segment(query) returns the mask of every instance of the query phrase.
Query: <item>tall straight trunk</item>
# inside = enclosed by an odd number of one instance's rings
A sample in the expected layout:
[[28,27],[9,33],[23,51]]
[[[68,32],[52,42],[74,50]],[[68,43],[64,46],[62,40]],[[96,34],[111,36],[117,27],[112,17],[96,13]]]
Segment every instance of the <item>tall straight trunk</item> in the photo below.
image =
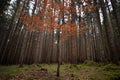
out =
[[118,61],[117,51],[116,48],[114,40],[114,37],[111,31],[111,30],[108,20],[106,9],[105,4],[103,0],[100,0],[100,4],[103,15],[103,17],[104,21],[103,21],[105,29],[106,35],[107,40],[109,49],[110,51],[111,56],[109,57],[111,57],[111,61],[114,63],[117,63]]
[[[111,0],[111,2],[113,10],[113,14],[115,18],[115,21],[117,25],[113,27],[118,28],[114,31],[119,33],[116,33],[116,38],[115,41],[116,39],[116,44],[118,52],[119,54],[120,50],[120,24],[119,26],[120,22],[120,11],[119,7],[120,5],[118,6],[117,0]],[[120,54],[118,55],[119,57],[119,61],[120,59]]]
[[56,76],[59,77],[60,75],[60,31],[58,29],[57,34],[57,72]]
[[[104,61],[109,60],[109,56],[110,58],[109,54],[110,55],[107,43],[106,42],[106,38],[104,38],[105,33],[103,29],[102,28],[100,17],[99,8],[97,8],[95,12],[96,22],[96,23],[98,27],[99,33],[100,43],[102,43],[101,46],[101,50],[104,50],[102,51],[101,52],[103,56],[101,57],[103,57],[101,61]],[[96,0],[94,0],[94,5],[95,7],[98,3]],[[98,61],[97,57],[95,61]],[[96,53],[95,55],[97,55]]]
[[9,2],[12,0],[0,0],[0,18],[2,16],[4,12],[7,8],[9,6]]
[[118,7],[117,2],[116,0],[111,0],[111,2],[113,9],[114,16],[118,27],[119,33],[120,36],[120,24],[119,26],[120,20],[120,12]]
[[4,58],[6,50],[8,46],[8,44],[10,40],[11,35],[13,34],[13,31],[15,27],[14,25],[13,27],[13,23],[17,14],[19,14],[17,12],[19,8],[20,4],[20,0],[17,1],[17,6],[15,10],[15,12],[11,20],[11,23],[9,24],[9,28],[6,34],[4,42],[2,47],[4,48],[0,49],[1,56],[2,56],[0,60],[0,62],[2,62]]

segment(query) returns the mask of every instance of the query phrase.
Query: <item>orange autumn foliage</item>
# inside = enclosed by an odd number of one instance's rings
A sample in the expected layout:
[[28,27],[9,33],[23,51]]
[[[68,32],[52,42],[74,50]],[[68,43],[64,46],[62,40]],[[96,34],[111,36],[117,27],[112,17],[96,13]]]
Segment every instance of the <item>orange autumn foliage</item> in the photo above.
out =
[[[60,30],[61,34],[61,38],[64,39],[68,36],[72,36],[77,35],[75,34],[79,32],[80,34],[85,32],[86,31],[92,29],[88,27],[83,27],[79,28],[76,26],[80,26],[84,24],[84,22],[82,19],[81,21],[76,23],[71,21],[71,14],[76,13],[76,12],[80,14],[82,11],[85,12],[89,11],[96,10],[96,7],[91,5],[86,6],[84,7],[80,10],[76,10],[75,4],[74,6],[72,2],[62,2],[56,1],[56,2],[52,0],[45,0],[43,1],[45,2],[41,3],[42,0],[38,0],[38,2],[41,6],[42,8],[39,9],[37,14],[32,14],[31,16],[26,13],[25,14],[24,10],[20,16],[20,19],[25,26],[26,26],[29,31],[33,31],[36,27],[39,30],[45,30],[50,33],[51,32],[56,29]],[[59,19],[62,19],[64,15],[64,19],[65,17],[65,13],[67,13],[66,17],[67,21],[65,24],[59,24]],[[89,3],[92,1],[90,0],[81,0],[83,3],[83,1],[87,3]]]

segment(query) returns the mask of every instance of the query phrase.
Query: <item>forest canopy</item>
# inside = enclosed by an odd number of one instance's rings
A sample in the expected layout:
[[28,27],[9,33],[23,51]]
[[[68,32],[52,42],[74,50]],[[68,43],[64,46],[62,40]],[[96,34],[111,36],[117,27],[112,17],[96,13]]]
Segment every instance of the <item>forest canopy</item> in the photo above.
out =
[[2,7],[0,7],[0,64],[21,64],[44,63],[54,63],[58,62],[77,63],[81,63],[85,61],[86,60],[90,60],[98,62],[111,62],[117,64],[119,64],[118,63],[120,59],[120,24],[119,26],[120,20],[120,4],[119,0],[1,0],[0,5],[2,5]]

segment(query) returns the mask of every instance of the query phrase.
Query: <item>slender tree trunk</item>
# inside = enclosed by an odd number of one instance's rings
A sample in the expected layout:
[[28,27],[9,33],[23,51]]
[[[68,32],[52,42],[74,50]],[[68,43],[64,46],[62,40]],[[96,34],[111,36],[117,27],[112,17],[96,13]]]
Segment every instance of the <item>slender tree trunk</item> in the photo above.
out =
[[110,51],[111,57],[110,55],[111,59],[112,62],[117,64],[118,60],[116,47],[114,42],[114,38],[112,33],[111,30],[108,20],[106,9],[104,1],[100,0],[101,10],[102,8],[103,17],[104,21],[103,21],[106,33],[106,39],[107,37],[108,46]]
[[58,78],[60,75],[60,31],[58,29],[57,34],[57,74],[56,74]]

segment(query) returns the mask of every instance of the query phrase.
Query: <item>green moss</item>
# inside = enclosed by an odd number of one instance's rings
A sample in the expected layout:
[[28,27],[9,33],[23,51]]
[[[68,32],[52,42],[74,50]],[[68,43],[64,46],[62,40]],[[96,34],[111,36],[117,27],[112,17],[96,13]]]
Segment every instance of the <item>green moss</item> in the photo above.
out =
[[[109,64],[98,66],[100,64],[92,62],[91,62],[87,62],[83,64],[65,64],[65,63],[60,66],[60,77],[58,78],[55,77],[57,68],[57,64],[36,64],[28,65],[24,65],[24,67],[20,68],[20,67],[16,65],[10,66],[0,66],[0,80],[2,77],[2,80],[8,80],[12,77],[16,75],[16,74],[25,73],[28,71],[37,70],[43,69],[43,68],[45,69],[52,74],[54,75],[52,77],[54,78],[51,80],[59,80],[65,77],[77,78],[87,80],[87,79],[90,80],[119,80],[120,76],[120,66],[115,65],[111,64]],[[42,80],[49,80],[50,76],[43,79],[42,77]],[[34,80],[34,78],[30,78],[32,77],[28,78],[28,80]]]
[[7,80],[13,76],[18,73],[19,70],[17,66],[0,66],[0,77],[1,77],[6,80]]
[[108,77],[109,80],[119,80],[120,78],[120,66],[119,66],[112,64],[108,64],[106,65],[101,68],[104,72],[103,74]]
[[99,66],[99,64],[93,61],[87,60],[83,62],[85,63],[84,64],[88,66]]
[[116,65],[112,64],[109,64],[104,66],[104,70],[109,71],[116,70],[120,70],[120,67]]
[[60,77],[56,77],[55,80],[61,80]]

